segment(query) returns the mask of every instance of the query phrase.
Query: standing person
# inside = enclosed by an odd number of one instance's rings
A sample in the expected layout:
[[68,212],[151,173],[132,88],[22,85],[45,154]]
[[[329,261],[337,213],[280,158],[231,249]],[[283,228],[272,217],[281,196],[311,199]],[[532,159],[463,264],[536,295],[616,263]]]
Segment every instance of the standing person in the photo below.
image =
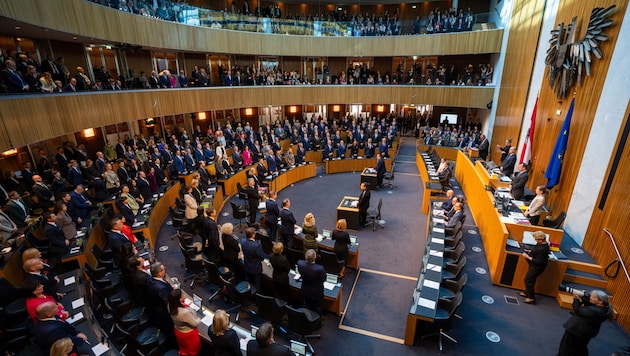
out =
[[366,223],[367,217],[366,219],[368,209],[370,204],[370,196],[371,194],[367,186],[367,183],[363,182],[360,186],[361,192],[358,203],[359,215],[359,225],[362,225]]
[[517,168],[517,171],[512,178],[510,186],[510,191],[514,199],[520,200],[524,195],[525,190],[525,186],[528,180],[528,174],[526,164],[520,163]]
[[313,214],[309,212],[305,215],[304,220],[302,227],[302,231],[304,235],[303,247],[303,251],[305,254],[307,250],[312,249],[318,254],[318,244],[317,242],[318,232],[317,228],[315,224],[315,219]]
[[207,217],[203,219],[202,226],[202,239],[204,240],[204,244],[203,251],[206,256],[211,262],[218,263],[221,259],[221,255],[220,240],[218,228],[216,221],[216,217],[217,213],[215,208],[211,208],[206,209]]
[[150,313],[150,317],[154,325],[158,327],[161,331],[165,333],[166,339],[167,347],[176,347],[176,341],[174,333],[174,325],[168,310],[168,296],[174,289],[169,283],[165,281],[166,272],[166,268],[161,262],[156,262],[151,265],[150,270],[152,278],[148,278],[146,286],[148,299],[147,306]]
[[481,159],[486,160],[487,154],[488,156],[489,144],[486,135],[482,134],[481,136],[480,134],[480,142],[477,148],[478,148],[479,156]]
[[211,339],[215,349],[214,356],[242,356],[240,348],[239,336],[237,335],[236,331],[229,327],[229,316],[224,310],[218,309],[214,314],[212,326],[208,331],[209,336]]
[[521,254],[526,260],[529,265],[528,271],[525,276],[524,280],[525,284],[525,292],[519,294],[525,298],[524,303],[535,304],[535,294],[534,289],[536,280],[544,271],[548,263],[549,247],[545,235],[542,231],[535,231],[533,236],[537,243],[532,250],[526,250]]
[[192,193],[193,188],[191,184],[185,188],[186,195],[185,193],[184,197],[184,201],[186,206],[185,213],[185,217],[190,221],[194,220],[198,215],[197,210],[198,206],[195,198]]
[[248,185],[245,191],[248,201],[250,215],[249,216],[249,224],[252,225],[256,223],[257,218],[258,204],[262,196],[259,195],[255,186],[255,182],[254,178],[248,178]]
[[244,265],[247,276],[247,280],[255,286],[257,292],[261,292],[262,267],[261,262],[268,257],[264,252],[261,245],[255,240],[256,232],[255,228],[249,227],[245,230],[246,238],[242,246]]
[[511,149],[512,139],[510,138],[506,140],[505,145],[506,146],[501,147],[501,146],[497,144],[497,148],[501,151],[501,156],[500,160],[501,162],[506,158],[509,153],[510,147]]
[[317,256],[314,250],[308,250],[305,254],[305,260],[300,260],[297,262],[298,266],[298,271],[302,278],[302,282],[301,289],[305,304],[307,308],[321,315],[321,309],[324,293],[324,286],[323,284],[326,279],[326,272],[323,266],[315,263],[316,258]]
[[514,166],[516,162],[516,147],[510,147],[508,153],[508,154],[505,159],[501,162],[501,166],[500,168],[502,173],[507,176],[511,176],[514,170]]
[[267,211],[266,216],[266,221],[269,231],[269,236],[272,242],[277,240],[278,221],[279,215],[279,210],[277,202],[276,203],[277,193],[273,190],[269,192],[269,198],[265,201],[266,211]]
[[173,322],[175,335],[179,348],[179,355],[186,356],[194,356],[198,354],[201,349],[201,344],[198,329],[201,320],[195,311],[186,305],[182,304],[181,289],[173,289],[168,296],[168,306],[170,315]]
[[379,153],[377,157],[377,162],[375,168],[377,176],[377,188],[378,188],[382,187],[384,174],[386,173],[386,169],[385,165],[384,156],[382,153]]
[[545,186],[541,185],[536,188],[535,193],[536,191],[536,196],[531,202],[524,214],[529,220],[532,225],[538,225],[540,218],[540,213],[542,212],[545,201],[545,195],[547,191]]
[[293,214],[290,210],[291,203],[289,199],[285,198],[282,202],[282,208],[279,214],[281,222],[280,229],[281,239],[283,243],[287,248],[291,248],[293,244],[294,232],[295,230],[294,225],[297,223]]
[[223,264],[227,267],[229,267],[233,272],[234,270],[238,280],[242,280],[242,266],[239,261],[239,254],[241,250],[240,244],[238,239],[239,238],[233,235],[233,225],[230,223],[224,223],[221,227],[221,237],[223,244],[224,248],[223,259]]
[[347,223],[345,219],[338,219],[335,230],[332,233],[332,238],[335,242],[334,247],[334,251],[336,255],[337,260],[344,260],[346,266],[348,263],[348,252],[350,244],[350,238],[349,234],[346,230],[347,226]]
[[574,290],[574,295],[572,317],[563,325],[565,331],[560,344],[558,356],[584,355],[588,355],[588,344],[590,340],[598,334],[602,323],[607,319],[611,321],[614,316],[614,309],[608,298],[607,294],[600,290],[594,290],[589,293],[584,292],[580,293]]
[[40,304],[36,309],[37,319],[33,328],[33,334],[37,343],[45,354],[48,354],[52,346],[57,340],[69,337],[72,341],[74,345],[73,350],[80,354],[90,354],[91,349],[87,342],[88,339],[86,335],[77,331],[73,326],[66,322],[56,319],[56,315],[58,311],[58,305],[51,301]]
[[273,281],[274,297],[287,301],[289,300],[289,294],[290,290],[289,277],[290,266],[287,257],[283,253],[284,246],[283,246],[282,242],[275,242],[273,245],[273,252],[269,259],[273,269],[273,273],[272,277]]

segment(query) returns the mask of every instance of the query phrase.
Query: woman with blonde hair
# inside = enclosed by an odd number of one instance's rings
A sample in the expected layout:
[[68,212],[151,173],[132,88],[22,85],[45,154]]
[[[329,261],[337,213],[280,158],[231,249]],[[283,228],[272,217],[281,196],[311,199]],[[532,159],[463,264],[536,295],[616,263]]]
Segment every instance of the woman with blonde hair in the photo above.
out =
[[66,337],[55,341],[51,347],[49,356],[67,356],[75,353],[71,353],[74,346],[73,341],[68,337]]
[[304,221],[302,227],[302,231],[304,235],[303,247],[303,251],[305,254],[307,250],[312,249],[318,254],[318,245],[317,241],[318,233],[317,227],[315,225],[315,219],[313,213],[307,213],[304,218]]
[[224,265],[228,267],[236,273],[238,277],[243,277],[243,265],[239,262],[239,258],[241,254],[241,247],[239,241],[237,237],[233,235],[233,225],[230,223],[226,223],[221,226],[221,239],[223,243],[224,251],[223,250],[224,261]]
[[56,86],[52,78],[52,77],[51,73],[47,72],[46,71],[40,79],[39,79],[41,86],[40,88],[42,92],[47,93],[51,93],[55,91]]
[[240,343],[237,333],[229,327],[229,315],[223,310],[219,309],[215,311],[212,326],[208,331],[209,337],[210,337],[215,348],[214,356],[241,356]]

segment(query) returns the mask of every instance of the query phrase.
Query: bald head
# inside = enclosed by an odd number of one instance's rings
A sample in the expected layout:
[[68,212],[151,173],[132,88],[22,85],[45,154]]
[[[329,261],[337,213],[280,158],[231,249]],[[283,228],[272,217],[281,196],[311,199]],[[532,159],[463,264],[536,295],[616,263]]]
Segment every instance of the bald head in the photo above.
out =
[[49,301],[50,302],[45,302],[41,304],[36,307],[36,314],[39,320],[51,318],[55,316],[57,311],[58,310],[57,305],[55,302]]

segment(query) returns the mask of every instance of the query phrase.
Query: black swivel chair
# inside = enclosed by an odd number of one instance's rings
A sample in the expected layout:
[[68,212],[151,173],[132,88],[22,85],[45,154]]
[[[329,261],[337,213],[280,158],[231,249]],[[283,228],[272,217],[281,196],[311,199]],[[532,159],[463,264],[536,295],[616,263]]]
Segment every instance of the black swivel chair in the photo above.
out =
[[200,279],[200,273],[204,268],[203,261],[204,263],[203,257],[201,253],[197,251],[195,247],[190,247],[183,246],[180,242],[179,246],[181,251],[184,256],[184,265],[185,269],[188,274],[184,276],[183,280],[186,282],[189,280],[192,280],[190,284],[191,289],[194,289],[194,285],[196,280]]
[[257,232],[256,235],[256,240],[260,241],[261,247],[262,247],[265,254],[270,255],[273,253],[273,243],[270,237]]
[[238,199],[240,199],[246,201],[248,200],[248,198],[247,194],[243,188],[240,182],[236,182],[236,186],[238,194],[237,193]]
[[104,267],[105,269],[110,271],[113,270],[114,266],[113,254],[111,250],[107,250],[103,251],[97,244],[92,244],[91,251],[98,263],[98,267]]
[[243,230],[243,224],[242,219],[247,218],[248,218],[250,214],[249,211],[242,207],[240,207],[236,204],[230,200],[230,204],[232,208],[232,215],[234,219],[238,219],[239,221],[238,225],[239,229]]
[[179,241],[185,248],[190,249],[195,249],[198,253],[202,251],[202,243],[198,241],[193,241],[195,235],[192,234],[187,232],[184,232],[180,230],[177,234]]
[[457,344],[457,340],[444,332],[444,330],[450,328],[453,319],[459,316],[455,313],[463,299],[461,291],[454,296],[456,297],[449,299],[438,299],[438,308],[435,317],[434,326],[438,330],[434,333],[422,336],[422,341],[427,337],[438,336],[439,344],[439,350],[442,351],[443,349],[442,337],[446,338],[452,342]]
[[459,232],[461,231],[462,227],[463,226],[462,221],[457,221],[454,227],[446,227],[445,230],[445,236],[454,236]]
[[457,264],[463,255],[465,250],[465,245],[463,241],[460,241],[454,248],[446,249],[445,249],[443,254],[444,258],[444,263],[447,264]]
[[213,291],[208,301],[212,301],[220,292],[223,285],[221,279],[230,280],[232,277],[232,273],[228,267],[219,266],[215,263],[204,259],[204,263],[206,270],[208,278],[208,283],[217,287],[217,289]]
[[319,251],[320,263],[325,269],[327,273],[338,275],[343,275],[345,268],[345,260],[338,260],[336,254],[331,251],[320,249]]
[[445,245],[451,248],[457,246],[458,243],[462,240],[463,236],[463,232],[460,227],[458,232],[452,237],[447,237],[444,239]]
[[444,280],[453,279],[457,278],[463,269],[466,264],[467,260],[466,256],[464,256],[460,258],[460,260],[455,264],[447,263],[444,268],[443,273],[442,279]]
[[291,248],[286,248],[287,254],[287,258],[291,267],[295,266],[296,265],[298,260],[302,260],[305,259],[305,255],[303,251]]
[[462,291],[467,282],[468,277],[466,273],[461,273],[458,279],[454,280],[445,280],[443,281],[439,291],[439,298],[449,299],[454,298],[456,294]]
[[235,322],[239,324],[240,313],[243,307],[248,306],[250,302],[252,288],[249,282],[245,281],[238,282],[237,284],[234,284],[230,281],[226,280],[222,277],[220,277],[221,282],[225,292],[224,295],[227,301],[235,305],[231,308],[227,309],[226,312],[230,313],[236,310],[236,315]]
[[96,285],[101,285],[103,280],[108,280],[112,286],[117,287],[121,282],[121,278],[120,274],[107,271],[105,267],[100,267],[94,270],[88,263],[84,263],[83,269],[89,280],[94,281]]
[[366,215],[367,222],[366,222],[365,226],[370,226],[370,224],[375,232],[377,224],[379,227],[384,228],[384,223],[381,219],[382,198],[380,198],[379,201],[377,208],[372,207],[368,208]]
[[272,323],[272,324],[277,325],[281,323],[285,314],[285,306],[288,304],[287,301],[272,297],[263,295],[259,293],[255,293],[255,297],[258,314],[261,318]]
[[392,183],[392,182],[395,178],[394,172],[395,168],[395,162],[393,162],[391,166],[391,168],[389,172],[385,172],[383,176],[383,179],[388,181],[387,186],[391,189],[395,187]]
[[566,217],[566,212],[562,212],[554,219],[549,220],[544,218],[543,222],[543,226],[552,228],[559,229],[561,228]]
[[315,338],[322,339],[320,334],[311,334],[321,326],[321,320],[320,315],[308,309],[304,308],[295,309],[286,304],[285,308],[288,315],[288,327],[291,332],[299,336],[299,341],[304,341],[308,346],[312,354],[316,353],[308,339]]
[[184,212],[176,208],[175,209],[170,206],[168,207],[169,215],[171,218],[173,227],[178,228],[186,227],[188,224],[188,222],[185,216]]
[[120,350],[121,355],[128,346],[130,350],[128,354],[144,354],[146,355],[156,348],[160,348],[166,341],[165,333],[161,333],[159,329],[153,326],[149,327],[141,328],[139,321],[134,319],[127,321],[116,322],[115,327],[119,335],[121,335],[124,340],[124,347]]

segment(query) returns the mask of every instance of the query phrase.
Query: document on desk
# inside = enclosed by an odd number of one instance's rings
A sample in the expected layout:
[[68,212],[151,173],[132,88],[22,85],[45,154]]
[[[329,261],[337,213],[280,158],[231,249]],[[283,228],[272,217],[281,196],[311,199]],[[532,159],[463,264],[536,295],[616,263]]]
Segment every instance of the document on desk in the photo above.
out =
[[75,283],[76,281],[74,276],[70,277],[69,277],[65,279],[64,280],[64,286],[67,286]]
[[445,220],[444,222],[444,219],[442,219],[434,218],[433,221],[434,223],[439,224],[444,224]]
[[243,350],[243,351],[247,350],[247,345],[250,339],[248,338],[241,338],[239,342],[241,350]]
[[109,349],[108,345],[101,343],[99,343],[93,347],[92,348],[92,352],[93,352],[95,356],[99,356],[108,351],[109,351]]
[[71,324],[75,323],[75,322],[83,319],[84,317],[83,313],[81,312],[80,312],[70,317],[69,316],[66,320],[67,322]]
[[266,209],[266,205],[265,202],[260,202],[258,205],[258,210]]
[[140,221],[138,222],[133,223],[132,227],[135,228],[143,225],[145,223],[141,221]]
[[147,209],[151,207],[151,204],[149,203],[145,204],[143,206],[144,209]]
[[301,233],[302,233],[302,228],[298,226],[295,226],[294,229],[294,234],[297,235]]
[[433,243],[444,244],[444,239],[434,238],[431,239],[431,240]]
[[208,327],[210,327],[211,326],[213,321],[213,317],[209,315],[204,314],[204,316],[201,320],[202,323]]
[[434,227],[433,230],[433,232],[439,233],[443,233],[445,232],[444,228],[440,228]]
[[441,283],[426,279],[425,279],[422,286],[437,290],[440,288],[440,284]]
[[318,243],[324,240],[324,236],[320,234],[318,234],[318,238],[317,236],[316,240]]
[[336,284],[331,283],[327,282],[324,282],[324,288],[328,290],[333,290],[335,288]]
[[72,308],[75,309],[76,309],[84,305],[84,298],[82,297],[77,299],[73,301],[72,302]]
[[430,255],[433,256],[439,257],[443,257],[443,251],[430,250]]
[[424,298],[423,299],[422,297],[418,299],[418,306],[424,307],[430,309],[435,309],[436,303],[437,302]]
[[442,267],[441,266],[429,263],[428,262],[426,270],[430,271],[441,272]]

